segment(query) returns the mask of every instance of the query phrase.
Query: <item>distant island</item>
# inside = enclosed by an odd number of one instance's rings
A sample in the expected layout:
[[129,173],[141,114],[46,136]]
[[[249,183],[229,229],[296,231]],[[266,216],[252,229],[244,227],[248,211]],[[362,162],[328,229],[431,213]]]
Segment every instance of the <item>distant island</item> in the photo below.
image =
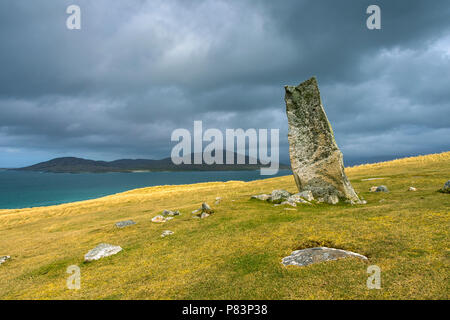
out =
[[[67,157],[57,158],[44,162],[21,168],[10,169],[10,170],[23,171],[49,172],[52,173],[97,173],[120,172],[171,171],[226,171],[249,170],[258,170],[265,165],[257,164],[248,164],[250,159],[246,156],[245,164],[215,164],[211,165],[203,164],[187,164],[175,165],[170,158],[165,158],[160,160],[142,159],[124,159],[112,161],[98,161],[74,157]],[[280,163],[280,169],[289,169],[291,167]],[[235,152],[235,160],[237,155]]]

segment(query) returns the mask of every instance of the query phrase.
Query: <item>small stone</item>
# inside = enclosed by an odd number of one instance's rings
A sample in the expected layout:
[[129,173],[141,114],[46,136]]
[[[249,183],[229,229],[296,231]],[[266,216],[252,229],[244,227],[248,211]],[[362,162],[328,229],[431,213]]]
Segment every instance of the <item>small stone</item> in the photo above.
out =
[[169,236],[174,234],[175,233],[169,230],[165,230],[167,231],[163,231],[163,234],[162,232],[161,237],[164,237]]
[[377,186],[373,186],[368,190],[371,192],[376,192],[378,187]]
[[296,209],[292,208],[286,208],[283,210],[290,211],[298,211]]
[[380,186],[378,186],[376,190],[376,192],[389,192],[388,188],[386,186],[382,185]]
[[450,180],[448,180],[444,185],[442,189],[440,190],[444,193],[450,193]]
[[259,200],[266,201],[271,199],[271,195],[266,194],[263,194],[259,195],[255,195],[251,196],[251,199],[255,199]]
[[295,266],[305,266],[317,263],[328,261],[336,260],[344,258],[354,257],[366,261],[368,261],[367,257],[353,252],[339,249],[323,247],[318,247],[316,248],[309,248],[301,250],[293,251],[290,256],[288,256],[282,259],[282,264],[286,266],[292,265]]
[[167,221],[167,220],[164,216],[160,215],[158,215],[151,219],[152,222],[157,223],[163,223]]
[[178,211],[164,210],[162,213],[163,216],[176,216],[180,215],[180,212],[177,210]]
[[287,200],[287,202],[300,203],[307,204],[311,204],[311,203],[305,200],[297,194],[293,195],[291,195]]
[[199,209],[192,211],[192,214],[196,214],[202,211]]
[[203,205],[202,206],[201,209],[203,213],[212,214],[214,212],[210,206],[205,202],[201,204]]
[[280,204],[282,205],[289,205],[293,207],[295,207],[298,205],[294,202],[290,201],[285,201]]
[[308,191],[303,191],[296,194],[295,195],[300,197],[306,200],[307,201],[313,201],[314,199],[313,195],[311,191],[307,190]]
[[338,203],[339,203],[339,198],[335,195],[331,194],[333,195],[327,195],[326,200],[327,203],[330,204],[334,205]]
[[278,202],[280,203],[286,200],[291,196],[291,194],[285,190],[273,190],[271,194],[271,201],[274,202]]
[[325,201],[325,199],[321,197],[317,199],[317,203],[324,203]]
[[202,219],[206,218],[210,216],[211,215],[205,212],[203,212],[200,217]]
[[409,191],[413,192],[417,191],[417,188],[413,187],[409,187],[408,190]]
[[119,253],[122,249],[120,246],[116,246],[104,243],[100,244],[96,247],[88,252],[84,257],[85,261],[93,261]]
[[12,258],[9,256],[1,256],[0,259],[0,265],[1,265],[7,261],[8,260]]
[[222,199],[221,197],[216,197],[215,201],[215,205],[221,204],[220,203]]
[[122,228],[136,224],[137,223],[131,220],[127,220],[125,221],[117,222],[115,225],[117,226],[115,227]]

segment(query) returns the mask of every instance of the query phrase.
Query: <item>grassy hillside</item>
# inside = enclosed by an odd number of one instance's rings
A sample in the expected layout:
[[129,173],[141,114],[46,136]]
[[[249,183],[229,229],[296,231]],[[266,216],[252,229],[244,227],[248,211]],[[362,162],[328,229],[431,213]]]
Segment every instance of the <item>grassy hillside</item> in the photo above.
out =
[[[437,192],[450,177],[450,152],[442,154],[403,159],[390,162],[347,168],[347,173],[356,191],[368,201],[367,205],[352,206],[344,204],[333,206],[325,204],[305,205],[289,210],[282,206],[274,207],[268,203],[249,199],[252,194],[267,193],[280,188],[296,192],[295,182],[291,176],[251,182],[206,183],[191,185],[154,187],[135,190],[99,199],[50,207],[18,210],[0,210],[0,255],[10,255],[12,259],[0,266],[0,299],[371,299],[449,299],[449,265],[450,195]],[[293,250],[318,245],[329,246],[351,250],[368,256],[369,264],[353,258],[302,267],[283,267],[279,261]],[[90,263],[83,263],[84,254],[101,242],[122,246],[124,250],[117,255]],[[67,267],[74,264],[81,268],[81,291],[66,290]],[[381,267],[382,290],[368,290],[366,286],[368,264]],[[154,224],[149,220],[164,209],[179,209],[183,215],[162,225]],[[217,211],[214,215],[202,220],[192,218],[190,212],[198,207],[205,200]],[[121,230],[116,228],[113,223],[131,218],[138,224]],[[369,187],[381,184],[387,185],[391,193],[369,193]],[[165,238],[160,237],[163,230],[172,230],[176,234]],[[418,192],[407,192],[409,186],[418,187]],[[216,196],[223,199],[219,205],[213,205]],[[385,179],[368,181],[364,179],[377,177]]]

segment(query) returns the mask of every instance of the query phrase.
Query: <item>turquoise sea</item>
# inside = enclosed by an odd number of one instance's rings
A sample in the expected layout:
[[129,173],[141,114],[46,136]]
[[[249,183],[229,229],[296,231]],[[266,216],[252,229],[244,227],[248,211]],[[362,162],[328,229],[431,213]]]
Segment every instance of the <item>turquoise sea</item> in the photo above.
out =
[[[97,198],[133,189],[151,186],[189,184],[203,182],[236,180],[247,181],[269,178],[274,176],[261,176],[259,171],[209,171],[201,172],[197,171],[175,172],[147,172],[125,173],[93,173],[73,174],[29,172],[19,171],[0,171],[0,209],[11,209],[53,205]],[[276,176],[291,175],[291,170],[280,170]]]

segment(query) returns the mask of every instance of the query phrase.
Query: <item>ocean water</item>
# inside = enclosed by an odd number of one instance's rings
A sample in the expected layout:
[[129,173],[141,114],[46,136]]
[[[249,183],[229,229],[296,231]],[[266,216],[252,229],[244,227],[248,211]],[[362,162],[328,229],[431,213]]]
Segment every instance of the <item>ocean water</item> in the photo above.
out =
[[[259,171],[212,171],[200,172],[196,171],[176,172],[147,172],[125,173],[86,173],[80,174],[50,173],[15,171],[0,171],[0,209],[12,209],[54,205],[97,198],[137,188],[161,185],[172,185],[189,184],[203,182],[238,180],[249,181],[273,177],[275,176],[261,176]],[[291,170],[280,170],[276,176],[291,175]]]

